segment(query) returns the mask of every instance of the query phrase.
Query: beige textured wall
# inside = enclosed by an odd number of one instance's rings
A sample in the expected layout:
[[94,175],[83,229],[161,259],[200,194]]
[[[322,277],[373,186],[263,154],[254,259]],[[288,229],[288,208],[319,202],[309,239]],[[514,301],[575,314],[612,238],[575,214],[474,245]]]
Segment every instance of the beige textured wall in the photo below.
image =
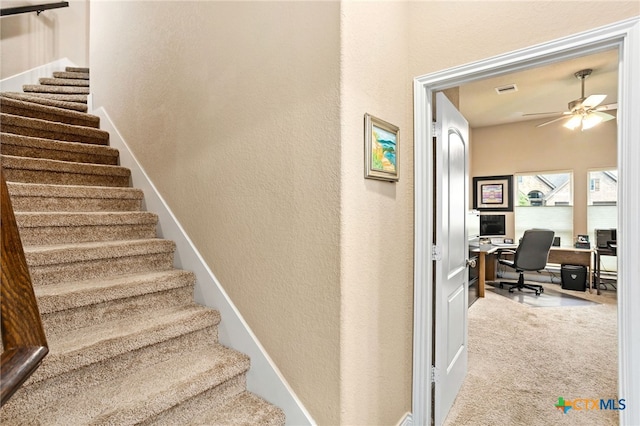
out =
[[[89,0],[69,0],[69,7],[49,10],[37,15],[35,12],[24,14],[1,17],[0,28],[0,80],[65,57],[80,66],[89,66]],[[10,1],[2,0],[2,8],[39,4],[43,1]]]
[[[574,234],[587,234],[587,214],[588,170],[600,168],[617,168],[617,135],[615,120],[611,120],[584,132],[567,130],[559,124],[536,128],[534,124],[540,121],[525,122],[474,129],[471,144],[471,176],[511,175],[519,172],[554,171],[573,171],[574,207]],[[514,236],[514,213],[506,213],[508,236]]]
[[[341,425],[393,425],[411,408],[413,289],[413,185],[412,83],[408,70],[409,46],[407,23],[408,17],[408,2],[343,2],[342,7],[342,70],[341,74],[342,126],[342,299],[341,392],[342,410]],[[364,179],[364,113],[369,113],[400,127],[399,182],[395,183]]]
[[599,1],[542,1],[536,0],[524,1],[516,0],[494,1],[428,1],[410,2],[411,41],[410,70],[412,75],[417,76],[480,60],[595,28],[631,17],[640,15],[640,2],[611,0]]
[[316,421],[325,424],[339,424],[340,247],[339,16],[339,3],[251,2],[97,2],[92,4],[91,51],[92,82],[96,106],[104,106],[182,225],[266,349]]

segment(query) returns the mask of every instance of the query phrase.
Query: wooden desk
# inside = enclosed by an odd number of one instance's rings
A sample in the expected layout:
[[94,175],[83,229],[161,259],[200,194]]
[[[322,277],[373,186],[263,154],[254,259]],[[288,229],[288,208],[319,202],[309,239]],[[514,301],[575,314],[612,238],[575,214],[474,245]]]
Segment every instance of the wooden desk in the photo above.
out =
[[487,280],[494,281],[496,277],[497,252],[501,247],[490,245],[481,245],[475,248],[470,248],[470,252],[478,254],[478,297],[482,298],[485,297],[485,283]]
[[[505,246],[481,245],[478,247],[470,249],[471,252],[478,254],[479,267],[478,292],[478,297],[485,297],[485,285],[486,281],[495,281],[496,277],[496,273],[497,255],[499,251],[504,249],[511,250],[515,250],[518,246]],[[589,292],[592,292],[593,279],[592,274],[592,257],[594,260],[594,265],[597,258],[597,253],[591,249],[583,249],[564,247],[552,247],[549,253],[548,263],[557,264],[566,264],[586,266],[588,271]],[[601,293],[598,285],[597,294]]]
[[[549,253],[548,263],[557,264],[565,264],[586,266],[587,270],[587,279],[589,291],[591,294],[593,285],[593,265],[595,264],[597,257],[596,251],[592,249],[584,249],[565,247],[552,247]],[[597,293],[599,296],[600,292],[598,287]]]

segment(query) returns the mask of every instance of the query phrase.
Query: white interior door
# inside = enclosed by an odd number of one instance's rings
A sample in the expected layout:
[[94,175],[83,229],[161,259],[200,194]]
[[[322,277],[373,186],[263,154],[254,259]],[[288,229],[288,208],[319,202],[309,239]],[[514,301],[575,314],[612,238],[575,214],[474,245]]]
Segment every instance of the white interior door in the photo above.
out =
[[466,376],[468,353],[467,349],[468,337],[467,315],[468,299],[468,243],[466,231],[466,221],[468,206],[468,122],[442,93],[438,92],[436,96],[436,144],[435,148],[436,186],[435,211],[436,220],[435,233],[435,291],[434,300],[435,318],[434,329],[436,341],[434,355],[434,418],[436,426],[443,423]]

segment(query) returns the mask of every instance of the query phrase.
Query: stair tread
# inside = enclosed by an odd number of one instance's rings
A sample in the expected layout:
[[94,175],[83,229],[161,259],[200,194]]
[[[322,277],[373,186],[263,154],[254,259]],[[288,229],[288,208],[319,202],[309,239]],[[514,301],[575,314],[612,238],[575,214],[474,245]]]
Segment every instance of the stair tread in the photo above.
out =
[[29,95],[43,98],[57,100],[67,102],[72,102],[76,103],[87,104],[88,95],[82,94],[59,94],[47,93],[33,92],[29,92]]
[[62,263],[69,263],[106,258],[117,258],[122,257],[148,254],[173,252],[175,249],[175,245],[174,241],[157,238],[152,239],[107,241],[61,244],[56,245],[24,246],[25,256],[30,267],[35,266],[48,265]]
[[77,111],[86,113],[88,107],[84,104],[76,102],[69,102],[41,96],[31,95],[21,92],[3,92],[2,95],[3,97],[8,98],[27,101],[33,103],[51,106],[59,108]]
[[64,173],[88,174],[126,177],[130,175],[130,169],[121,166],[100,164],[82,163],[47,159],[28,157],[21,157],[9,155],[1,155],[3,167],[9,169],[23,169],[52,171]]
[[64,398],[56,402],[55,406],[45,412],[37,413],[37,420],[43,424],[133,424],[160,413],[185,400],[234,377],[245,373],[249,367],[249,361],[246,356],[216,343],[209,348],[191,351],[155,365],[151,368],[131,371],[110,381],[82,392],[82,402],[74,397]]
[[88,95],[90,91],[89,87],[67,86],[43,85],[35,85],[32,84],[28,85],[23,85],[23,92],[36,93],[63,94],[67,95],[69,94]]
[[[66,354],[76,353],[87,348],[107,343],[124,338],[137,337],[130,343],[135,347],[141,346],[145,335],[151,334],[149,330],[177,325],[194,317],[205,315],[213,322],[209,325],[214,325],[219,317],[217,311],[193,303],[189,305],[158,309],[151,316],[148,311],[133,318],[126,318],[108,323],[92,324],[79,329],[69,331],[54,341],[49,342],[50,353],[48,356],[52,359],[58,358]],[[189,328],[189,332],[196,329]]]
[[246,391],[241,393],[221,407],[216,407],[205,411],[189,422],[193,425],[219,425],[242,424],[246,425],[257,424],[264,426],[284,424],[285,420],[285,416],[282,410],[254,394],[250,392]]
[[153,315],[146,312],[115,320],[98,323],[56,334],[56,338],[49,341],[49,352],[45,360],[31,378],[34,383],[103,361],[133,351],[197,331],[217,326],[220,321],[220,312],[192,303],[188,305],[164,307],[154,310]]
[[[0,137],[3,145],[12,145],[58,151],[63,151],[71,153],[80,153],[98,155],[117,159],[119,156],[119,151],[111,146],[65,141],[61,141],[50,139],[6,133],[0,133]],[[35,158],[47,158],[45,157],[32,157]]]
[[142,201],[144,194],[141,189],[127,186],[96,186],[69,184],[6,182],[11,195],[15,212],[40,211],[70,211],[143,211]]
[[144,195],[143,191],[137,188],[125,187],[92,186],[76,185],[64,185],[16,182],[6,182],[11,196],[32,196],[53,197],[55,196],[65,198],[121,198],[142,200]]
[[95,128],[99,128],[99,117],[85,112],[77,111],[55,105],[47,105],[37,102],[33,102],[33,99],[17,99],[13,97],[2,94],[0,97],[0,103],[6,113],[8,107],[18,108],[23,110],[20,115],[24,116],[24,110],[33,111],[42,114],[47,114],[50,116],[57,117],[59,122],[66,122],[62,120],[73,120],[76,122],[82,122],[82,125]]
[[[0,115],[4,133],[15,133],[11,131],[7,131],[7,126],[11,126],[22,127],[32,129],[44,130],[57,133],[61,135],[73,135],[90,137],[96,139],[95,143],[107,145],[109,138],[109,133],[103,130],[90,127],[53,122],[46,120],[2,113]],[[60,138],[55,140],[68,140]]]
[[156,224],[158,219],[157,215],[153,213],[140,211],[141,212],[16,212],[15,215],[19,228],[39,227],[72,226],[127,225],[138,224]]
[[52,73],[53,77],[55,78],[59,78],[78,79],[89,80],[90,76],[89,73],[82,72],[68,71],[57,71]]
[[34,288],[40,311],[43,314],[106,302],[112,300],[130,297],[192,285],[195,281],[195,276],[192,272],[179,269],[172,270],[137,273],[108,278],[58,283]]
[[85,87],[89,87],[89,80],[85,79],[72,79],[57,77],[50,78],[46,77],[44,78],[40,78],[39,81],[40,85],[45,85],[66,86]]

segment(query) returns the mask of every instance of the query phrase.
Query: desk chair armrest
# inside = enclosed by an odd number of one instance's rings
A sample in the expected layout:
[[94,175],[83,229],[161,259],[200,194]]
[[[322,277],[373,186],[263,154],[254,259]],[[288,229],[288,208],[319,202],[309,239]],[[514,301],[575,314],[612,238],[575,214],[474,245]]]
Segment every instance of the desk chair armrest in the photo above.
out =
[[516,251],[512,249],[499,249],[497,253],[498,257],[505,255],[515,255]]

